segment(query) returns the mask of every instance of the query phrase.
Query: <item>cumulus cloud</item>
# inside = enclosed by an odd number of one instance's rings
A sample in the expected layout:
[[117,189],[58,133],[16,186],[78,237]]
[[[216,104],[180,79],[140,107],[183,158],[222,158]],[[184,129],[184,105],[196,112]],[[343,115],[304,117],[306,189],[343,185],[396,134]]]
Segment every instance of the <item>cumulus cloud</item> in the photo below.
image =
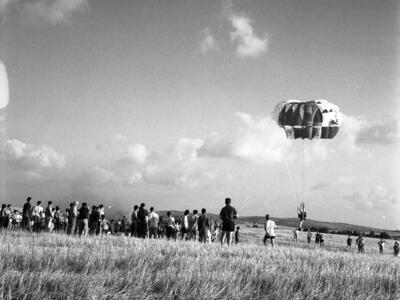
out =
[[400,128],[400,122],[396,120],[382,122],[378,122],[368,123],[366,120],[363,127],[359,131],[356,137],[356,143],[361,145],[362,144],[371,144],[390,145],[394,144],[399,141],[400,133],[399,126]]
[[179,161],[186,164],[195,162],[197,160],[198,154],[199,149],[203,146],[204,142],[202,139],[197,139],[181,138],[178,142],[176,146],[176,151]]
[[28,18],[32,21],[43,20],[52,24],[55,24],[69,22],[71,19],[73,14],[78,13],[83,13],[88,7],[88,0],[28,0],[30,1],[22,0],[0,0],[0,11],[6,11],[11,5],[16,5],[23,15]]
[[355,191],[351,194],[344,197],[344,199],[351,202],[356,209],[368,209],[385,210],[389,209],[394,205],[398,205],[398,199],[390,189],[381,184],[376,184],[376,185],[360,190],[360,189]]
[[268,43],[268,38],[266,34],[263,38],[258,37],[255,33],[252,25],[253,21],[247,17],[236,15],[229,16],[229,20],[233,29],[230,33],[231,42],[236,45],[236,54],[241,57],[254,57],[259,56],[263,54],[267,51]]
[[233,156],[255,163],[260,163],[282,161],[288,148],[289,144],[282,130],[275,123],[269,116],[256,121],[251,115],[245,113],[237,112],[236,114],[245,126],[245,127],[233,141],[231,152]]
[[145,163],[148,156],[148,152],[147,147],[141,144],[132,144],[131,146],[130,144],[126,153],[126,157],[131,161],[138,164],[143,164]]
[[212,51],[218,51],[219,49],[216,40],[214,36],[211,32],[209,28],[205,28],[202,32],[201,36],[200,45],[200,51],[204,54],[205,54]]
[[230,155],[232,142],[222,137],[216,132],[212,132],[205,140],[203,145],[199,151],[199,155],[201,156],[222,157],[226,157]]
[[19,140],[15,139],[8,139],[5,144],[5,152],[7,161],[12,162],[16,164],[23,169],[32,171],[38,169],[47,168],[51,168],[62,169],[66,164],[65,157],[52,148],[46,145],[40,146],[25,143]]

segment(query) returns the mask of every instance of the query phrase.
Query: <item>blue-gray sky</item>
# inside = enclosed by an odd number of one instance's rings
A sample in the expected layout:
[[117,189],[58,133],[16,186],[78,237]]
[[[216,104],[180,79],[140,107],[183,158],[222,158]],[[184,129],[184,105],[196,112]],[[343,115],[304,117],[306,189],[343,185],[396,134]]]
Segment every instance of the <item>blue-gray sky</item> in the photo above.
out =
[[[397,119],[399,90],[398,33],[399,6],[396,1],[206,1],[0,0],[0,58],[7,70],[10,87],[10,103],[2,112],[1,124],[4,130],[5,175],[2,181],[6,202],[21,205],[28,194],[41,201],[52,200],[63,205],[72,200],[102,203],[128,213],[133,205],[142,202],[160,209],[189,209],[205,207],[216,213],[223,204],[223,198],[230,196],[241,215],[261,215],[267,213],[281,217],[295,216],[297,203],[304,199],[310,218],[370,225],[399,229],[400,196],[396,174],[399,128]],[[288,99],[326,99],[338,105],[346,118],[336,139],[329,141],[287,141],[283,131],[270,118],[276,103]]]

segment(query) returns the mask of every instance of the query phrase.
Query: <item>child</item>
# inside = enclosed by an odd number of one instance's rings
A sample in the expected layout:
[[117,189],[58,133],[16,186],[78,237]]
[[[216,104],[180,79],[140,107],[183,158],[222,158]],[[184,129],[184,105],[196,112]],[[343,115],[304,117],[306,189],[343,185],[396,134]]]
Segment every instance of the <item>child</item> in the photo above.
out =
[[239,231],[240,227],[238,227],[236,228],[235,237],[235,244],[238,244],[239,242],[240,235]]
[[105,215],[101,215],[100,228],[102,229],[100,230],[101,234],[108,234],[109,230],[109,222],[105,217]]

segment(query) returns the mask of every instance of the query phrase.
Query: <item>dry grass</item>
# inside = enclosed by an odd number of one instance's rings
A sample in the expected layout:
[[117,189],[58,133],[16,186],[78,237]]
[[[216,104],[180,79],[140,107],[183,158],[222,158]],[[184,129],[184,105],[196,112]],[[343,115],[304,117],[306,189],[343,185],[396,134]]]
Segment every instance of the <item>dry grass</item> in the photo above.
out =
[[[300,242],[294,245],[290,243],[291,234],[290,230],[279,230],[281,236],[275,249],[259,245],[263,232],[259,229],[243,228],[242,239],[251,242],[230,247],[221,247],[217,244],[205,245],[186,242],[170,242],[163,240],[142,240],[126,237],[93,237],[83,238],[52,234],[31,235],[23,232],[11,232],[0,234],[0,297],[7,299],[127,299],[197,299],[202,298],[215,299],[400,299],[400,260],[388,254],[380,256],[372,248],[362,255],[343,251],[343,243],[339,244],[334,238],[329,239],[325,250]],[[376,241],[370,241],[372,246]]]

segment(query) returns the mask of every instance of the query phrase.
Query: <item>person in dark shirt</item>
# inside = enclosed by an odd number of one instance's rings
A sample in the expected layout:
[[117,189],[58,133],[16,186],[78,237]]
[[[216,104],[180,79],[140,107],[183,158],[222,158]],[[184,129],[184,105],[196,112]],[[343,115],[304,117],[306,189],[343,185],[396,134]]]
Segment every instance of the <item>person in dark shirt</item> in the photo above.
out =
[[100,218],[100,214],[97,206],[93,205],[92,208],[89,218],[89,234],[98,234],[99,232]]
[[239,231],[240,227],[238,227],[236,228],[235,237],[235,244],[238,244],[239,243],[240,235]]
[[220,214],[220,218],[222,222],[221,247],[223,245],[226,235],[228,245],[230,246],[232,242],[233,236],[233,234],[235,230],[235,225],[234,221],[238,216],[236,209],[230,205],[231,203],[231,199],[226,197],[225,202],[226,206],[222,208]]
[[31,213],[32,207],[30,203],[31,199],[31,197],[29,197],[25,200],[27,201],[23,206],[23,219],[22,221],[23,227],[27,229],[32,232],[31,223]]
[[138,227],[137,229],[138,233],[138,237],[142,238],[146,238],[147,234],[147,226],[148,216],[148,212],[145,208],[145,204],[143,203],[142,202],[138,211],[137,218],[138,216],[138,224],[137,222]]
[[348,235],[347,241],[347,245],[346,249],[351,249],[352,245],[352,240],[351,235]]
[[83,202],[79,211],[80,226],[79,235],[83,235],[82,234],[87,237],[89,229],[88,223],[89,215],[89,208],[87,207],[87,203]]

